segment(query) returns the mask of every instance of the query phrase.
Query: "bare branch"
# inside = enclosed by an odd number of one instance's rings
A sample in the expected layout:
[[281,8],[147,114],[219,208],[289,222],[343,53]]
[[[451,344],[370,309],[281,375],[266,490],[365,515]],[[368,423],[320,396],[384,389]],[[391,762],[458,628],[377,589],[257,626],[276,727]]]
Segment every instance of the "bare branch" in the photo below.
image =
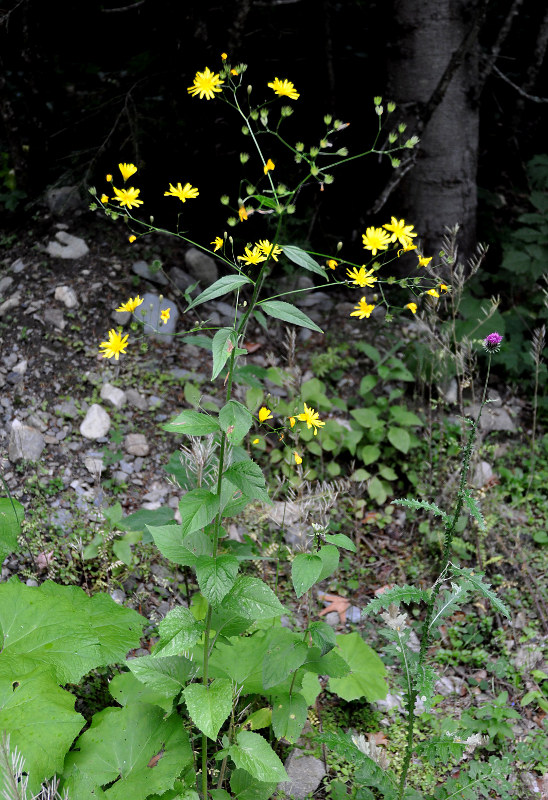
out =
[[101,13],[116,13],[130,11],[143,5],[147,0],[136,0],[138,1],[130,5],[114,8],[101,8]]
[[524,0],[514,0],[503,23],[500,28],[497,36],[490,53],[484,60],[478,79],[477,96],[481,93],[486,80],[492,71],[501,49],[510,31],[513,22]]
[[493,71],[502,79],[507,83],[524,98],[536,103],[548,103],[548,98],[544,98],[532,95],[525,91],[511,80],[495,66],[493,66]]

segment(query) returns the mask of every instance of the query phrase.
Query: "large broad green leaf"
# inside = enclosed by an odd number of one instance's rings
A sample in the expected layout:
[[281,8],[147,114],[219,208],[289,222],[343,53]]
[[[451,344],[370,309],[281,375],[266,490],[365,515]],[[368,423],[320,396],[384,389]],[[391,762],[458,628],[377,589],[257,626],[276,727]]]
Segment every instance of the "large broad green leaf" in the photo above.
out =
[[2,497],[0,500],[0,562],[4,560],[8,555],[19,550],[18,541],[18,537],[24,515],[24,508],[18,500]]
[[198,556],[208,554],[211,550],[211,541],[206,534],[198,530],[186,535],[183,540],[182,526],[176,525],[152,526],[146,526],[160,552],[173,563],[186,566],[195,566]]
[[307,252],[296,246],[290,245],[283,245],[282,248],[285,255],[294,263],[312,272],[320,275],[325,279],[327,279],[325,268],[318,264]]
[[188,711],[193,721],[200,731],[215,741],[221,727],[230,714],[233,700],[232,682],[225,678],[217,678],[207,687],[202,684],[192,684],[187,686],[183,692]]
[[340,653],[351,669],[349,676],[341,678],[329,678],[329,690],[333,692],[348,702],[364,696],[370,702],[385,698],[388,691],[388,686],[385,681],[386,670],[383,663],[377,654],[364,642],[359,633],[355,632],[350,634],[342,634],[337,636],[337,645]]
[[408,452],[411,441],[408,431],[403,428],[393,426],[389,426],[387,433],[387,437],[390,442],[396,449],[405,454]]
[[180,655],[164,657],[160,656],[145,656],[127,661],[127,665],[135,677],[143,684],[154,689],[167,698],[174,698],[182,689],[197,674],[197,667],[196,663]]
[[264,656],[263,665],[263,683],[265,691],[281,683],[301,666],[307,658],[309,648],[307,644],[302,641],[302,636],[292,632],[284,627],[270,629],[267,634],[268,647]]
[[247,354],[247,350],[241,348],[237,348],[237,334],[232,328],[222,328],[215,333],[212,344],[213,361],[212,374],[212,382],[217,377],[225,365],[232,351],[236,348],[236,355],[243,355]]
[[125,660],[128,650],[139,645],[142,629],[146,620],[134,611],[118,605],[108,595],[100,594],[90,598],[77,586],[63,586],[47,581],[39,587],[28,587],[13,578],[5,584],[0,584],[0,643],[3,649],[0,655],[0,664],[6,655],[30,655],[36,662],[53,667],[60,683],[76,683],[85,674],[95,667]]
[[62,786],[67,789],[71,800],[87,800],[95,795],[89,793],[90,778],[95,786],[103,788],[105,798],[109,800],[143,800],[152,794],[164,792],[172,788],[177,777],[192,761],[193,757],[188,735],[178,714],[165,718],[164,710],[156,706],[144,704],[135,704],[120,708],[113,708],[95,715],[92,725],[77,741],[73,752],[69,753],[66,760]]
[[378,426],[379,420],[377,411],[372,408],[360,408],[351,410],[350,414],[363,428],[373,428]]
[[237,769],[232,772],[230,779],[230,787],[234,797],[238,800],[268,800],[273,794],[276,788],[276,783],[262,782],[255,779],[247,772],[241,769]]
[[160,638],[154,653],[162,656],[177,655],[192,648],[201,637],[203,626],[196,621],[190,610],[183,606],[179,606],[170,611],[159,625]]
[[332,575],[338,567],[340,557],[338,548],[332,544],[328,544],[323,546],[317,551],[317,555],[321,558],[323,565],[318,580],[320,581]]
[[256,499],[268,504],[272,503],[267,493],[265,479],[264,475],[260,467],[256,462],[251,460],[236,462],[226,470],[223,477],[227,479],[239,489],[248,499]]
[[196,564],[196,575],[199,587],[201,592],[213,607],[217,606],[232,587],[236,579],[239,567],[238,559],[231,555],[224,554],[213,557],[204,554],[198,558]]
[[258,305],[266,314],[277,319],[323,333],[322,329],[317,326],[310,318],[299,309],[287,302],[273,300],[271,301],[264,301]]
[[298,553],[292,561],[291,570],[291,576],[295,592],[298,598],[299,598],[315,584],[318,579],[323,567],[323,561],[319,556],[311,553]]
[[240,616],[254,620],[269,619],[284,614],[284,608],[272,590],[260,579],[248,576],[239,576],[232,588],[223,600],[222,605],[225,609],[234,611]]
[[219,497],[206,489],[198,488],[186,493],[181,499],[179,503],[179,509],[182,521],[181,524],[183,536],[206,527],[214,518],[219,508]]
[[263,660],[268,646],[268,642],[264,632],[260,631],[251,636],[243,637],[233,636],[226,642],[218,641],[211,655],[209,664],[211,677],[227,677],[239,685],[243,685],[245,694],[261,693],[263,688],[262,670]]
[[144,703],[153,705],[157,705],[162,708],[165,712],[170,713],[173,707],[173,697],[168,697],[159,690],[140,682],[131,672],[122,672],[112,678],[109,684],[109,692],[116,702],[123,706],[139,703]]
[[331,651],[336,645],[336,635],[332,627],[323,621],[319,620],[311,623],[309,626],[309,632],[313,642],[320,650],[322,656]]
[[266,740],[259,734],[246,731],[242,731],[237,735],[236,744],[231,745],[228,751],[237,768],[243,769],[256,779],[265,782],[288,781],[288,776],[282,763]]
[[250,279],[243,275],[233,275],[223,276],[206,289],[188,305],[187,311],[196,306],[238,289],[246,284],[253,283]]
[[211,434],[219,431],[220,427],[217,419],[207,414],[192,410],[184,410],[171,421],[162,426],[163,430],[170,432],[185,434],[191,436],[198,436]]
[[248,432],[253,421],[253,417],[247,408],[242,404],[231,399],[219,412],[219,422],[222,429],[226,434],[228,440],[234,444],[239,444]]
[[303,695],[297,692],[290,694],[287,691],[274,696],[272,700],[272,725],[275,736],[279,739],[284,738],[292,743],[296,742],[300,735],[306,722],[307,716],[307,704]]
[[145,531],[147,525],[161,525],[166,524],[174,519],[174,510],[167,506],[163,506],[157,509],[146,509],[142,508],[135,512],[123,518],[117,523],[116,527],[121,530],[126,531]]
[[[53,667],[49,668],[40,665],[35,669],[32,659],[14,656],[0,659],[0,730],[9,734],[12,752],[16,747],[25,759],[25,769],[29,775],[29,788],[32,793],[38,793],[41,782],[62,771],[65,755],[85,723],[85,719],[74,711],[75,697],[59,687]],[[0,795],[4,797],[2,770],[0,766]]]
[[333,544],[340,548],[348,550],[352,552],[356,552],[356,546],[350,538],[344,534],[323,534],[326,542]]

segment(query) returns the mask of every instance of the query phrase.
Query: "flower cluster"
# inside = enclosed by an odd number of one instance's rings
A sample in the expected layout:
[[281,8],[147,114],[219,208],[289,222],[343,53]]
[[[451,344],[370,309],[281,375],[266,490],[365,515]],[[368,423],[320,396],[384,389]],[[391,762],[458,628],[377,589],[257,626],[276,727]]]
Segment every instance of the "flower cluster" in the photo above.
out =
[[[270,258],[275,261],[278,261],[278,257],[283,251],[279,245],[270,243],[267,239],[261,240],[252,247],[249,245],[244,248],[244,255],[236,257],[238,260],[247,265],[256,265]],[[216,237],[215,245],[220,238]]]
[[[300,421],[306,423],[308,429],[313,429],[314,435],[317,435],[319,429],[325,426],[325,421],[321,420],[318,413],[305,402],[303,412],[297,415],[289,417],[289,422],[290,428],[294,428],[296,421]],[[262,405],[258,412],[258,419],[260,423],[273,419],[272,410]],[[302,464],[302,458],[297,450],[293,452],[296,465]],[[260,439],[255,439],[252,444],[257,444]],[[282,433],[279,437],[282,441],[284,437]]]

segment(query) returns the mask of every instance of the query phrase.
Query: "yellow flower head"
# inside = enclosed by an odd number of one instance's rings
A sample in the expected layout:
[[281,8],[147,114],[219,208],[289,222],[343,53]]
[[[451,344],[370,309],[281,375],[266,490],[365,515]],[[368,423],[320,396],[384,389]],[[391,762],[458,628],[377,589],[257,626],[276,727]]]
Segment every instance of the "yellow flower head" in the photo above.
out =
[[414,225],[406,225],[404,220],[402,219],[398,221],[395,217],[391,217],[391,222],[382,226],[386,229],[391,232],[390,241],[391,242],[399,241],[404,248],[408,242],[413,238],[417,236],[417,232],[413,232]]
[[389,234],[381,228],[368,227],[365,234],[362,234],[363,245],[364,249],[371,250],[372,255],[376,255],[379,250],[387,250],[389,242],[391,241]]
[[261,240],[255,245],[266,257],[270,256],[273,260],[277,262],[278,260],[277,256],[283,252],[282,248],[278,245],[273,245],[267,240]]
[[246,221],[248,218],[248,214],[244,206],[240,206],[239,210],[238,212],[240,221]]
[[228,57],[227,53],[223,52],[222,54],[221,52],[221,58],[224,62]]
[[308,429],[314,428],[314,435],[317,435],[317,430],[325,425],[325,422],[319,419],[319,414],[313,408],[309,407],[304,402],[304,412],[298,415],[297,418],[300,421],[306,422]]
[[188,93],[193,96],[199,95],[200,99],[214,99],[215,94],[222,91],[221,87],[224,82],[220,78],[219,74],[214,74],[207,66],[203,72],[197,72],[192,86],[187,89]]
[[245,248],[245,255],[236,257],[243,262],[248,265],[256,265],[266,260],[266,256],[262,254],[261,250],[256,244],[252,250],[247,245]]
[[290,427],[293,428],[295,424],[295,421],[296,423],[295,417],[291,416],[289,417]]
[[271,410],[263,406],[259,410],[258,414],[259,422],[263,422],[269,419],[273,418]]
[[429,264],[432,259],[432,257],[425,257],[417,253],[418,257],[418,267],[425,267]]
[[427,294],[436,298],[439,298],[440,296],[437,290],[433,289],[429,289],[431,290],[426,291],[426,295]]
[[102,194],[101,199],[100,197],[100,202],[104,204],[109,202],[109,198],[106,194]]
[[300,94],[296,90],[293,83],[287,80],[281,80],[276,77],[273,81],[267,84],[270,89],[271,87],[278,96],[286,96],[290,99],[295,100],[299,98]]
[[133,243],[138,238],[134,235],[130,235],[128,238],[128,242],[131,243]]
[[412,243],[412,240],[407,240],[409,241],[406,241],[402,248],[403,249],[398,250],[397,254],[399,258],[400,257],[402,253],[409,252],[418,248],[417,247],[416,245]]
[[266,175],[268,171],[271,171],[275,169],[275,165],[273,161],[269,158],[264,166],[264,174]]
[[218,250],[223,247],[224,242],[223,238],[222,238],[218,236],[210,243],[215,246],[214,247],[214,253]]
[[355,316],[360,319],[369,318],[376,305],[368,304],[365,296],[360,299],[358,304],[353,308],[357,309],[351,313],[350,316]]
[[449,291],[449,286],[445,284],[441,283],[443,284],[440,284],[438,288],[439,288],[440,292],[444,293],[448,293]]
[[294,451],[294,454],[295,462],[297,465],[301,464],[303,459],[302,458],[297,451]]
[[106,181],[108,182],[112,182],[113,178],[114,177],[110,174],[107,174],[105,177]]
[[110,358],[114,357],[117,361],[119,358],[119,354],[124,352],[127,347],[128,339],[128,335],[122,337],[121,332],[111,329],[108,333],[108,341],[100,343],[100,348],[103,348],[104,352],[102,354],[104,358]]
[[143,303],[143,298],[136,296],[135,298],[131,298],[115,310],[121,312],[132,312],[139,306]]
[[188,199],[195,199],[199,194],[197,187],[192,187],[190,183],[186,183],[184,188],[179,181],[176,186],[169,184],[169,191],[164,192],[164,196],[173,196],[179,198],[184,203]]
[[123,163],[119,163],[118,166],[122,175],[124,182],[128,180],[131,176],[137,172],[137,167],[132,164]]
[[377,280],[377,278],[373,277],[374,273],[374,268],[366,271],[365,266],[359,268],[353,267],[352,270],[347,269],[347,275],[355,285],[362,287],[360,288],[368,287],[372,287]]
[[333,270],[338,266],[338,262],[337,261],[333,259],[329,259],[327,262],[327,266],[331,269]]
[[113,190],[116,196],[113,200],[117,200],[122,207],[125,206],[130,209],[134,206],[137,207],[144,202],[141,200],[137,199],[140,193],[140,190],[132,187],[120,190],[113,186]]
[[414,314],[418,313],[417,312],[417,309],[418,307],[416,303],[412,302],[409,303],[404,306],[407,308]]
[[170,308],[166,308],[168,309],[162,310],[160,312],[160,316],[163,324],[167,324],[168,321],[170,317]]
[[230,70],[230,74],[234,76],[237,76],[239,73],[237,68],[233,68]]

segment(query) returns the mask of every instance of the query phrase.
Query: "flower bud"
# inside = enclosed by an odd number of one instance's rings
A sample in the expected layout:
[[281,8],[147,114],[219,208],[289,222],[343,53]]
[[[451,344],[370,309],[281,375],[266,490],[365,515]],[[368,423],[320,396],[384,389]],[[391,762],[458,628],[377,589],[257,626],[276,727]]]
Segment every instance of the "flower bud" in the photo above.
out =
[[243,135],[249,135],[249,131],[250,133],[248,126],[244,125],[241,130]]
[[315,147],[311,147],[310,150],[310,155],[313,159],[314,158],[319,154],[319,148]]
[[375,106],[380,106],[382,102],[382,97],[380,96],[376,96],[372,99],[374,99],[374,102]]
[[326,139],[322,139],[320,142],[320,148],[323,149],[324,149],[331,146],[329,141]]
[[222,195],[220,199],[221,204],[226,206],[227,205],[229,204],[230,200],[229,196],[225,195]]
[[334,181],[334,176],[330,174],[325,174],[324,177],[324,183],[327,184],[332,184]]
[[392,101],[389,101],[387,104],[387,109],[388,113],[392,113],[396,108],[396,104]]
[[391,145],[392,144],[396,141],[398,137],[396,132],[391,132],[388,137],[388,141]]
[[233,227],[237,225],[238,220],[234,217],[229,217],[227,220],[227,225],[231,227]]
[[332,115],[328,114],[326,114],[323,119],[324,119],[324,123],[329,126],[331,124],[332,120]]
[[417,145],[419,141],[419,137],[415,135],[409,139],[405,142],[404,147],[411,149]]
[[295,148],[297,151],[298,152],[303,152],[304,150],[304,143],[300,142],[297,142],[295,146]]
[[240,153],[240,162],[242,165],[247,163],[250,157],[248,153],[244,152]]
[[316,176],[318,175],[320,171],[318,167],[316,165],[312,165],[310,168],[310,171],[311,175]]
[[349,156],[348,155],[348,148],[344,147],[336,151],[336,155],[343,157]]
[[375,112],[376,112],[378,116],[382,116],[384,110],[382,105],[379,105],[375,107]]
[[257,121],[259,117],[259,111],[255,109],[251,111],[250,116],[253,121]]
[[291,204],[288,204],[286,208],[286,213],[289,214],[294,214],[296,210],[296,209],[295,205]]
[[256,191],[256,187],[255,187],[252,185],[247,185],[245,190],[247,195],[249,196],[253,195]]
[[97,192],[96,188],[94,187],[89,187],[88,191],[92,196],[96,196]]
[[401,134],[405,132],[406,128],[407,127],[405,123],[400,123],[398,126],[398,132]]
[[288,117],[292,115],[293,113],[293,108],[290,106],[282,106],[280,113],[282,117]]
[[391,157],[391,163],[393,168],[395,168],[399,167],[401,163],[400,159]]

